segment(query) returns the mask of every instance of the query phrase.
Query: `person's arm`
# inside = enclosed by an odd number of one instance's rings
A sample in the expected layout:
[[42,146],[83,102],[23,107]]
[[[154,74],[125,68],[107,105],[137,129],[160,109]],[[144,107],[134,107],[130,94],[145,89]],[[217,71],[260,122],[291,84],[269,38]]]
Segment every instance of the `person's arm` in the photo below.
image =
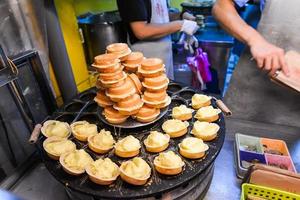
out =
[[269,72],[272,76],[278,69],[282,69],[282,71],[288,76],[289,71],[286,63],[284,57],[284,50],[272,44],[267,41],[253,28],[243,21],[237,12],[235,8],[233,0],[217,0],[214,6],[212,11],[214,16],[219,22],[224,29],[231,34],[236,38],[241,41],[247,44],[250,48],[253,58],[256,60],[258,67]]
[[163,24],[148,23],[145,21],[141,21],[131,22],[130,25],[132,30],[136,37],[140,40],[154,39],[163,37],[181,30],[183,23],[183,21],[178,20]]

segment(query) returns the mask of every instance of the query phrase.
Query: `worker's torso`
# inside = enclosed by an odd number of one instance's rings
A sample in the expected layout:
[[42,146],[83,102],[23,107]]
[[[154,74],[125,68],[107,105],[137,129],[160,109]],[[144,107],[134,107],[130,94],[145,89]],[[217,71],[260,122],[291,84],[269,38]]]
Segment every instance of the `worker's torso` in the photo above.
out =
[[169,18],[167,2],[166,0],[151,0],[151,14],[150,23],[167,23],[169,22]]
[[[148,41],[139,41],[133,44],[131,47],[133,50],[140,51],[144,53],[145,57],[156,57],[160,58],[164,61],[166,68],[166,72],[167,76],[171,79],[174,79],[173,66],[172,46],[171,39],[170,35],[167,36],[159,39]],[[150,23],[159,24],[169,23],[169,16],[167,2],[166,0],[151,0],[151,16]]]

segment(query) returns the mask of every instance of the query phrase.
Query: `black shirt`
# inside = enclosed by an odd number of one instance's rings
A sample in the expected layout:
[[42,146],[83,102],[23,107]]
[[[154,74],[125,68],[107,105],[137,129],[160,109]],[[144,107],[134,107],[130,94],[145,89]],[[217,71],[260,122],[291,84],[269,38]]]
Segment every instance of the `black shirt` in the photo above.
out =
[[131,44],[135,43],[135,42],[139,41],[139,39],[135,37],[135,36],[130,26],[131,21],[132,22],[139,21],[146,21],[150,24],[151,16],[151,0],[117,0],[118,9],[123,22],[128,31],[129,37]]

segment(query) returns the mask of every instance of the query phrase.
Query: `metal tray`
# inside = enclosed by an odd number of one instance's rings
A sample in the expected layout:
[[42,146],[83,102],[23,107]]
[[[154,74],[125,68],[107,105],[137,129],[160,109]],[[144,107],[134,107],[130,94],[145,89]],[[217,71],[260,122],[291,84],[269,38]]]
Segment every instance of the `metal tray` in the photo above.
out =
[[[206,168],[210,166],[216,158],[221,149],[224,142],[225,134],[225,123],[223,115],[220,113],[220,119],[215,123],[219,124],[220,128],[217,138],[210,142],[205,142],[210,146],[204,158],[195,160],[188,159],[181,157],[185,163],[184,169],[181,174],[173,176],[168,176],[162,175],[156,172],[153,165],[153,160],[157,153],[148,153],[142,143],[150,131],[155,130],[163,132],[161,128],[162,123],[170,117],[172,107],[182,104],[190,105],[190,101],[186,94],[192,95],[194,90],[190,88],[181,86],[175,83],[171,83],[168,92],[172,97],[172,101],[166,114],[156,122],[152,124],[132,129],[124,129],[110,126],[104,123],[99,119],[99,115],[95,109],[86,113],[86,109],[94,103],[91,101],[83,101],[79,99],[80,95],[67,105],[68,106],[75,102],[79,102],[83,103],[81,108],[78,107],[78,112],[71,112],[65,111],[65,107],[60,108],[51,118],[71,123],[72,121],[85,120],[98,125],[99,129],[104,128],[111,131],[115,139],[117,140],[131,134],[140,140],[142,145],[139,156],[146,160],[152,169],[151,177],[144,186],[134,186],[126,183],[119,178],[111,186],[102,186],[92,183],[88,178],[87,174],[76,176],[68,175],[62,168],[59,162],[49,158],[43,149],[42,144],[45,139],[43,136],[39,139],[38,144],[44,162],[46,167],[49,171],[56,179],[67,187],[74,190],[91,195],[95,197],[114,199],[129,199],[142,198],[152,196],[160,196],[161,194],[188,183],[192,179],[204,172]],[[95,153],[89,149],[86,143],[80,142],[71,136],[70,139],[76,143],[78,149],[83,148],[95,159],[109,157],[119,165],[127,159],[120,158],[114,155],[114,149],[107,154],[101,155]],[[187,122],[191,123],[188,129],[188,133],[182,137],[170,140],[170,144],[167,150],[174,150],[179,156],[178,145],[185,137],[192,136],[190,132],[195,119],[193,118]],[[96,92],[93,89],[86,92]],[[189,92],[184,93],[185,89]],[[211,104],[216,107],[214,102]],[[185,94],[183,97],[179,94]]]
[[[270,165],[270,163],[277,164],[282,164],[286,166],[288,171],[296,172],[296,170],[292,160],[290,156],[289,151],[286,144],[283,140],[278,140],[274,139],[257,137],[249,135],[242,134],[240,133],[236,133],[235,136],[234,152],[235,164],[236,171],[237,177],[242,179],[246,174],[249,168],[242,165],[242,161],[245,160],[249,162],[252,160],[254,160],[258,161],[263,164]],[[264,152],[263,147],[263,142],[261,141],[269,141],[271,147],[273,142],[276,148],[277,147],[282,144],[282,151],[285,152],[285,155],[280,155],[272,154]],[[242,149],[241,148],[241,143],[251,144],[252,145],[256,146],[256,151],[250,151]]]

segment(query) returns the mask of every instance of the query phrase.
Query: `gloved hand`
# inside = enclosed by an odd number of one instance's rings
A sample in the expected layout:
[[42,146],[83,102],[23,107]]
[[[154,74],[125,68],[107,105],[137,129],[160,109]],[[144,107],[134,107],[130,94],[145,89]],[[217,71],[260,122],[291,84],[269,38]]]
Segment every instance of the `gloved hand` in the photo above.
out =
[[196,20],[196,17],[188,12],[184,12],[182,15],[182,19],[184,19],[194,21]]
[[180,38],[178,42],[178,44],[183,44],[185,50],[189,50],[191,54],[194,54],[194,48],[198,48],[199,44],[197,39],[196,37],[192,35],[188,35],[184,33],[183,33]]
[[189,35],[193,35],[199,28],[199,27],[195,21],[187,20],[183,20],[183,24],[180,31],[181,31]]

